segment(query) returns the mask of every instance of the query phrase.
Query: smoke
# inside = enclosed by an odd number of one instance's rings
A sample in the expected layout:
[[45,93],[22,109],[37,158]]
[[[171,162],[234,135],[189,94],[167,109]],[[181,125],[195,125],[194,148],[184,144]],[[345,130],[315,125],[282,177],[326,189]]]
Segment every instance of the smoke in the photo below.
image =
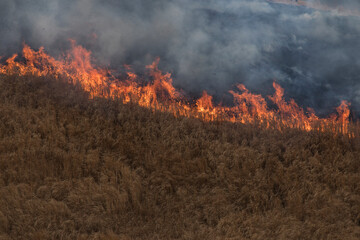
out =
[[[92,51],[99,64],[118,70],[123,64],[130,64],[139,69],[152,62],[158,55],[161,59],[160,68],[173,74],[175,86],[196,95],[205,89],[219,100],[223,98],[225,93],[237,83],[243,83],[252,91],[264,94],[273,94],[271,84],[274,78],[285,88],[288,97],[293,97],[302,107],[312,107],[321,114],[332,112],[342,99],[352,101],[352,108],[355,112],[360,110],[360,40],[360,17],[341,14],[337,11],[326,11],[300,6],[272,3],[265,0],[200,0],[196,1],[180,0],[39,0],[35,1],[23,0],[0,0],[0,55],[6,56],[20,50],[24,41],[35,49],[42,46],[53,55],[57,56],[69,47],[68,38],[74,39],[79,43]],[[333,9],[359,9],[359,3],[355,0],[343,1],[340,7],[338,1],[324,1],[316,1]]]

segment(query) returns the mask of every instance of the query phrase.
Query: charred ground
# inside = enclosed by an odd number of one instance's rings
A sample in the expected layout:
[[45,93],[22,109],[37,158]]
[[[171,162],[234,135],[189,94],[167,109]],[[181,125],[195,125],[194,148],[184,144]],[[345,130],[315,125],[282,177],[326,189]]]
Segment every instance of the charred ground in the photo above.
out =
[[306,132],[291,129],[281,132],[273,130],[262,130],[250,125],[225,123],[206,123],[196,119],[175,118],[170,114],[155,112],[134,105],[103,99],[90,99],[80,88],[47,78],[0,76],[0,239],[237,239],[360,239],[360,140],[339,136],[334,136],[330,133]]

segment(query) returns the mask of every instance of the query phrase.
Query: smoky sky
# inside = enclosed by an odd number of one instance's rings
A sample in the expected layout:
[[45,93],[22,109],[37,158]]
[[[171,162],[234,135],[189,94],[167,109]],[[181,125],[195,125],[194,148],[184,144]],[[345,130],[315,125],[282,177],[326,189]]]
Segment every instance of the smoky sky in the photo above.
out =
[[[360,17],[341,14],[335,11],[324,11],[298,6],[271,3],[264,0],[200,0],[196,1],[182,0],[0,0],[0,55],[5,56],[21,51],[23,41],[36,49],[42,46],[52,55],[57,56],[69,47],[69,38],[73,39],[93,52],[94,59],[98,64],[114,69],[120,69],[123,64],[130,64],[137,70],[152,62],[158,55],[161,59],[160,64],[161,69],[172,73],[175,86],[189,93],[196,95],[205,90],[214,95],[218,101],[227,97],[226,92],[234,88],[237,83],[243,83],[253,92],[268,95],[274,93],[271,84],[274,79],[285,88],[287,98],[294,98],[301,106],[314,108],[320,115],[330,113],[343,99],[352,102],[352,111],[359,116],[360,104]],[[355,0],[342,1],[342,8],[360,9],[360,4]],[[331,7],[339,7],[339,1],[318,1]]]

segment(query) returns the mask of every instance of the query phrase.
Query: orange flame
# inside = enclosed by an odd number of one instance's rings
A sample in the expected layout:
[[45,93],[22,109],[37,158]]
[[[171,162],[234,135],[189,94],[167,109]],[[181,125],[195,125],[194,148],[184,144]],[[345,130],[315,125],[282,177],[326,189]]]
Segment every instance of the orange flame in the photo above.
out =
[[218,109],[215,107],[213,105],[212,99],[213,97],[209,95],[208,94],[206,91],[203,91],[202,97],[197,100],[196,103],[197,108],[196,109],[202,116],[204,119],[204,120],[208,121],[215,120],[216,118]]
[[267,98],[277,106],[276,110],[268,108],[267,101],[261,95],[253,94],[242,84],[236,85],[240,92],[230,91],[234,99],[234,106],[226,107],[219,105],[214,105],[212,97],[205,90],[202,96],[193,103],[189,103],[180,92],[176,90],[172,83],[171,73],[161,73],[158,67],[160,59],[158,58],[150,65],[146,66],[152,81],[144,85],[139,83],[139,77],[132,71],[130,66],[124,65],[127,75],[126,79],[116,79],[109,71],[95,67],[92,63],[91,52],[71,41],[71,49],[62,59],[56,59],[45,53],[43,47],[36,51],[32,50],[28,45],[24,44],[22,55],[26,61],[17,61],[17,54],[6,60],[6,64],[0,65],[0,74],[17,75],[53,76],[58,79],[64,79],[73,84],[79,84],[85,91],[89,92],[90,97],[119,98],[125,103],[133,102],[143,107],[161,111],[169,112],[177,116],[195,117],[208,121],[226,121],[246,123],[258,123],[267,128],[271,127],[280,130],[284,128],[296,128],[308,131],[312,130],[329,131],[350,135],[349,130],[350,103],[343,101],[337,109],[337,115],[327,118],[318,118],[313,110],[309,108],[307,114],[292,98],[288,103],[284,99],[284,89],[274,81],[273,85],[275,93]]

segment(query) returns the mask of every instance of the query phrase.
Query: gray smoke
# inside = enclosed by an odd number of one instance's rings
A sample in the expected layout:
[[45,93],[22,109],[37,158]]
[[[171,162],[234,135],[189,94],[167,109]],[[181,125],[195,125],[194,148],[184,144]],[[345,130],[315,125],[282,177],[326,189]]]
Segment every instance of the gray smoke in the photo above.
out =
[[[204,89],[215,95],[217,100],[226,99],[226,92],[237,83],[243,83],[252,91],[266,95],[273,92],[271,85],[274,78],[286,89],[286,98],[293,97],[302,107],[312,107],[321,114],[332,112],[342,99],[351,101],[353,111],[359,116],[360,104],[360,16],[345,16],[335,11],[323,11],[303,7],[271,3],[264,0],[197,0],[62,0],[0,0],[0,55],[7,56],[20,50],[24,41],[35,49],[42,46],[53,55],[58,55],[69,47],[68,39],[71,38],[92,51],[99,64],[118,70],[124,64],[133,65],[135,69],[143,69],[144,65],[151,63],[158,55],[161,59],[160,68],[173,74],[175,86],[194,95],[200,94]],[[347,0],[342,2],[342,8],[360,9],[360,5],[357,0]],[[331,7],[339,7],[339,1],[317,0]]]

